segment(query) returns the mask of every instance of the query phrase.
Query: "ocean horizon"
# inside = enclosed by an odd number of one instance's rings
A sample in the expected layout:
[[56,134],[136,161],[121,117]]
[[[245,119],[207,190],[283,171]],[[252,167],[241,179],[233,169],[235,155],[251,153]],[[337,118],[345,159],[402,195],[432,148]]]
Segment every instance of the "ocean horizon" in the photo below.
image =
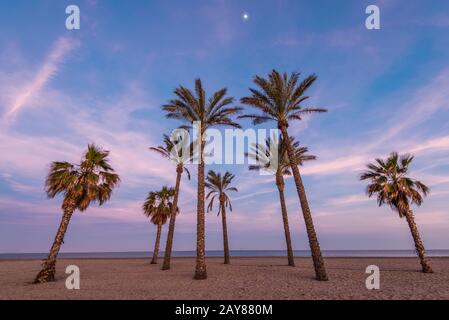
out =
[[[323,257],[416,257],[416,252],[413,250],[322,250]],[[135,251],[133,252],[63,252],[59,253],[58,258],[67,259],[75,259],[79,258],[84,259],[121,259],[144,258],[149,258],[153,255],[151,251]],[[279,257],[286,256],[287,252],[283,250],[231,250],[231,256],[238,257]],[[0,253],[0,260],[18,260],[45,259],[49,253]],[[449,249],[435,249],[425,251],[429,257],[449,257]],[[196,257],[196,251],[173,251],[172,257]],[[207,257],[219,257],[223,256],[223,250],[210,250],[205,252]],[[294,256],[301,257],[308,257],[312,255],[309,250],[294,250]],[[164,252],[162,250],[158,256],[163,257]]]

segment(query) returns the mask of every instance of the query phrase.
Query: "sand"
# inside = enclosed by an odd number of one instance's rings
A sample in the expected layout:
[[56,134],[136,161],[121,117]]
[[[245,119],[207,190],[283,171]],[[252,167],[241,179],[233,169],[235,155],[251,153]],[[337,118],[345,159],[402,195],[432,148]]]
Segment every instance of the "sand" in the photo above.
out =
[[[449,299],[449,258],[433,258],[431,261],[435,274],[424,274],[419,271],[419,261],[414,258],[326,258],[326,264],[330,281],[322,282],[314,280],[311,258],[296,258],[297,267],[286,267],[286,258],[261,258],[233,258],[230,265],[223,265],[221,258],[207,258],[208,280],[192,280],[194,264],[194,258],[173,258],[171,271],[160,271],[160,265],[151,265],[149,259],[62,259],[58,261],[56,282],[37,285],[29,284],[40,268],[40,261],[35,260],[19,261],[0,261],[0,299],[232,299],[395,299]],[[65,286],[65,267],[73,264],[79,266],[81,275],[80,290],[68,290]],[[379,266],[381,274],[380,281],[380,290],[367,290],[365,284],[365,267],[373,264]]]

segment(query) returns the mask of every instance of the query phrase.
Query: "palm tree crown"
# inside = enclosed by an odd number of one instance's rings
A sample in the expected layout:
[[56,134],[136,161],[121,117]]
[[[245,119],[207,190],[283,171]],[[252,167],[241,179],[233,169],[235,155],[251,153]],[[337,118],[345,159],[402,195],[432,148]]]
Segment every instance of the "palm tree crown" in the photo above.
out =
[[73,207],[82,211],[86,210],[92,202],[98,202],[101,206],[111,197],[113,188],[120,182],[119,176],[115,174],[107,159],[109,152],[100,148],[93,144],[89,144],[88,149],[79,165],[66,162],[53,162],[45,183],[45,189],[49,198],[53,198],[57,195],[62,193],[64,196],[63,208],[70,204]]
[[[258,164],[249,166],[249,170],[262,170],[275,171],[271,173],[279,172],[283,175],[291,175],[291,171],[290,162],[288,157],[286,144],[281,134],[278,137],[274,136],[266,139],[265,144],[253,144],[250,148],[251,152],[246,154],[246,156],[255,160],[259,163]],[[314,155],[309,155],[307,147],[300,146],[299,141],[295,141],[295,138],[291,136],[290,141],[292,144],[294,155],[294,163],[299,166],[303,164],[306,161],[316,160],[318,158]],[[272,153],[277,149],[277,155]]]
[[[213,206],[214,199],[218,197],[220,202],[223,201],[225,207],[229,207],[232,212],[232,205],[227,192],[231,191],[238,192],[237,188],[230,186],[235,176],[229,172],[227,172],[221,177],[221,173],[217,173],[211,170],[206,178],[206,187],[210,190],[205,199],[211,199],[207,208],[208,212],[212,210]],[[218,216],[221,212],[221,207],[219,205]]]
[[360,176],[360,180],[372,180],[366,190],[369,197],[377,193],[377,201],[380,206],[386,203],[402,217],[406,214],[410,203],[420,206],[423,202],[423,198],[430,192],[429,188],[423,183],[408,176],[408,168],[414,157],[408,154],[400,156],[395,151],[385,160],[381,159],[377,159],[375,164],[372,163],[367,165],[369,170]]
[[154,192],[149,192],[149,193],[144,203],[142,208],[145,216],[150,217],[153,224],[157,225],[161,224],[165,224],[170,215],[172,207],[172,199],[174,195],[174,188],[170,188],[165,185],[160,191]]
[[167,118],[180,120],[187,123],[183,128],[190,128],[192,123],[196,121],[201,121],[202,133],[211,126],[220,125],[225,125],[240,128],[240,125],[230,119],[229,116],[240,112],[243,108],[235,106],[229,106],[234,103],[234,98],[226,96],[227,89],[223,88],[216,92],[207,100],[200,78],[195,81],[195,94],[188,89],[180,85],[174,92],[177,98],[171,100],[161,108],[167,112]]
[[184,148],[183,144],[185,140],[185,137],[179,137],[173,142],[168,135],[164,134],[163,137],[163,145],[155,147],[150,147],[149,149],[156,152],[163,157],[175,161],[179,165],[186,171],[188,179],[190,180],[190,173],[188,169],[183,164],[191,160],[193,156],[192,153],[191,146]]
[[260,124],[272,120],[277,121],[279,126],[283,125],[288,126],[288,120],[301,120],[304,115],[319,112],[327,112],[327,110],[322,108],[307,107],[303,107],[302,103],[310,97],[303,95],[309,87],[310,88],[317,78],[316,74],[309,76],[299,83],[300,74],[296,72],[292,72],[290,76],[287,73],[281,74],[277,71],[273,70],[267,79],[256,75],[253,82],[260,88],[256,89],[250,89],[252,96],[241,98],[241,103],[254,107],[261,113],[259,114],[250,114],[241,116],[238,118],[249,118],[253,120],[253,124]]

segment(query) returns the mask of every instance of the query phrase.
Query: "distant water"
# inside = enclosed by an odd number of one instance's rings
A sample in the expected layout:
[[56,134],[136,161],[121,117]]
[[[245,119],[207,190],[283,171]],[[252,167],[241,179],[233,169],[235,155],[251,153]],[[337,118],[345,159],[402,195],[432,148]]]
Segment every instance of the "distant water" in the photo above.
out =
[[[415,250],[327,250],[323,250],[323,256],[328,257],[416,257]],[[59,258],[144,258],[148,258],[152,256],[152,252],[108,252],[64,253],[59,254]],[[237,251],[231,251],[231,256],[240,257],[272,257],[285,256],[287,251],[277,250],[241,250]],[[42,259],[46,258],[47,253],[0,253],[0,260]],[[443,249],[441,250],[426,250],[429,257],[449,257],[449,249]],[[196,256],[196,251],[173,251],[173,257],[192,257]],[[310,251],[304,250],[298,250],[294,251],[294,256],[305,257],[310,256]],[[205,256],[214,257],[219,257],[223,256],[223,251],[207,251]],[[158,255],[163,258],[163,251]]]

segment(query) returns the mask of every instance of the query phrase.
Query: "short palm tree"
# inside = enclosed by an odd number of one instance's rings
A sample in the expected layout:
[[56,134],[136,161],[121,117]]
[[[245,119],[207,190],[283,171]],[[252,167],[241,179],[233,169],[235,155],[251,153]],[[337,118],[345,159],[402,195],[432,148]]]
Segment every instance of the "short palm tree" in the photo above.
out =
[[153,256],[151,264],[156,264],[157,262],[162,227],[167,221],[171,214],[173,206],[172,199],[174,196],[175,191],[174,188],[169,188],[165,186],[159,191],[155,192],[149,192],[149,193],[144,203],[142,208],[144,213],[147,217],[151,218],[151,222],[157,226],[157,233],[153,252]]
[[230,257],[227,228],[226,210],[229,206],[230,211],[232,211],[232,205],[229,197],[227,193],[231,191],[238,192],[237,188],[230,186],[235,176],[227,171],[222,177],[220,173],[217,173],[210,169],[206,178],[206,187],[210,190],[205,199],[210,199],[207,209],[208,212],[213,209],[213,204],[215,199],[218,198],[219,204],[218,212],[217,216],[221,214],[222,218],[223,235],[224,253],[224,264],[230,264]]
[[407,154],[400,156],[394,151],[386,160],[380,159],[375,159],[376,163],[372,163],[367,165],[368,170],[360,176],[360,180],[369,180],[370,182],[366,190],[369,197],[377,194],[377,201],[379,205],[388,204],[392,209],[398,213],[400,218],[405,217],[407,221],[415,243],[415,247],[421,263],[423,273],[433,273],[432,269],[426,257],[424,245],[422,241],[416,224],[411,206],[413,204],[420,206],[423,202],[423,198],[430,192],[429,188],[421,182],[408,176],[408,169],[410,164],[414,158],[412,155]]
[[194,279],[207,279],[207,273],[205,259],[205,171],[204,156],[205,138],[206,130],[215,126],[227,126],[240,128],[239,124],[234,121],[229,117],[241,111],[241,107],[233,106],[234,98],[226,96],[228,89],[224,88],[214,93],[211,97],[207,98],[200,79],[195,80],[195,93],[188,89],[182,86],[178,87],[174,92],[176,98],[169,101],[162,109],[167,112],[167,118],[180,120],[187,124],[183,128],[191,128],[195,121],[198,128],[198,140],[199,145],[198,164],[198,182],[197,205],[197,250],[196,265]]
[[281,74],[274,69],[266,79],[259,76],[254,77],[254,82],[258,87],[258,89],[250,89],[252,95],[241,99],[241,103],[255,108],[259,113],[243,115],[239,118],[249,118],[253,120],[253,124],[260,124],[269,121],[275,121],[282,134],[286,144],[287,152],[303,214],[308,236],[317,280],[324,281],[328,280],[326,271],[315,229],[305,190],[298,167],[294,161],[294,150],[289,137],[288,131],[289,121],[301,120],[304,115],[314,113],[326,112],[326,109],[310,107],[303,107],[302,105],[309,97],[304,95],[308,88],[314,83],[317,77],[314,75],[309,76],[299,83],[299,73],[293,72],[290,76],[287,73]]
[[108,160],[109,152],[100,148],[93,144],[89,144],[88,147],[80,164],[74,164],[67,162],[52,162],[45,184],[45,189],[49,198],[54,198],[57,194],[62,194],[64,198],[62,204],[63,216],[52,246],[42,269],[35,278],[34,283],[42,283],[54,280],[55,272],[56,260],[71,218],[75,210],[84,211],[89,207],[91,203],[98,202],[100,206],[110,199],[113,190],[120,181],[119,177],[110,165]]
[[[277,137],[274,135],[272,139],[268,138],[264,144],[256,144],[251,147],[251,153],[247,154],[247,156],[257,161],[259,164],[249,166],[249,170],[265,170],[275,175],[276,181],[276,185],[278,189],[285,234],[287,248],[288,264],[290,266],[295,266],[291,239],[289,226],[287,209],[285,199],[284,190],[285,188],[284,175],[291,175],[290,162],[287,154],[287,150],[285,142],[282,138],[282,134]],[[295,141],[294,137],[290,137],[294,152],[294,161],[297,166],[301,166],[306,161],[315,160],[316,156],[308,154],[308,148],[300,146],[299,142]],[[277,151],[277,155],[272,153]]]
[[[162,267],[162,270],[166,270],[170,269],[170,265],[176,218],[176,210],[173,209],[178,207],[178,202],[181,177],[185,169],[188,178],[190,181],[190,173],[184,164],[191,159],[190,146],[186,149],[184,145],[185,137],[177,137],[174,142],[170,138],[168,135],[163,135],[163,145],[156,147],[150,147],[151,150],[156,152],[165,158],[172,160],[176,163],[176,170],[177,174],[174,192],[172,210],[170,217],[169,227],[164,255],[164,259]],[[188,155],[182,152],[188,150]]]

